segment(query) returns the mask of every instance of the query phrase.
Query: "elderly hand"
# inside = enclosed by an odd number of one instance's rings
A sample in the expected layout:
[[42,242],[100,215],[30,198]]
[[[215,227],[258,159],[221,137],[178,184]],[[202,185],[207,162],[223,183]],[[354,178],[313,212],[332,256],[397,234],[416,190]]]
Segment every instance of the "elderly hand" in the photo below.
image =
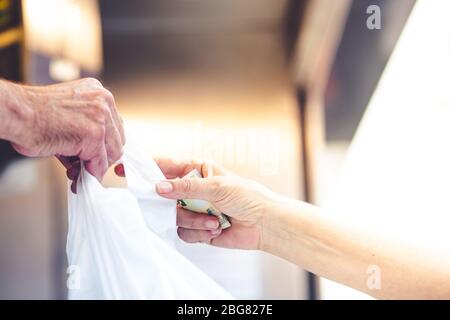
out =
[[[18,109],[24,115],[25,123],[12,141],[13,147],[20,153],[26,156],[36,157],[56,155],[67,169],[67,174],[70,179],[76,181],[80,168],[80,160],[84,161],[86,169],[100,181],[109,166],[120,158],[125,140],[121,116],[117,112],[113,96],[97,79],[87,78],[76,81],[40,87],[12,85],[14,97],[13,101],[18,105]],[[72,191],[76,192],[76,184],[72,183]]]
[[[187,242],[202,242],[217,246],[228,248],[253,249],[261,249],[263,235],[262,231],[266,212],[268,205],[276,200],[278,196],[258,183],[240,177],[230,172],[221,166],[209,163],[191,162],[177,162],[167,159],[155,159],[168,180],[157,184],[156,189],[161,196],[172,199],[202,199],[207,200],[224,213],[230,217],[232,226],[226,230],[221,230],[216,217],[189,211],[180,207],[177,208],[177,218],[178,234],[180,238]],[[183,176],[196,168],[204,178],[198,179],[174,179]],[[123,166],[119,165],[114,169],[118,175],[124,176]]]

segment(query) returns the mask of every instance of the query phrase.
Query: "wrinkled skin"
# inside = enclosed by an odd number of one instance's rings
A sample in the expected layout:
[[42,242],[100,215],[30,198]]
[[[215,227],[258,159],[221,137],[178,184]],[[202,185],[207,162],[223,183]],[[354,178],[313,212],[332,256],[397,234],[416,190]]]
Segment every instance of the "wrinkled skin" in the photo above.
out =
[[122,120],[117,111],[113,96],[97,79],[87,78],[76,81],[40,87],[15,85],[15,102],[25,110],[31,111],[23,115],[27,121],[19,137],[12,142],[13,147],[21,154],[31,157],[45,157],[55,155],[67,169],[67,176],[74,181],[71,191],[76,192],[76,182],[80,169],[80,160],[84,161],[86,169],[100,181],[109,167],[122,156],[122,149],[125,142]]

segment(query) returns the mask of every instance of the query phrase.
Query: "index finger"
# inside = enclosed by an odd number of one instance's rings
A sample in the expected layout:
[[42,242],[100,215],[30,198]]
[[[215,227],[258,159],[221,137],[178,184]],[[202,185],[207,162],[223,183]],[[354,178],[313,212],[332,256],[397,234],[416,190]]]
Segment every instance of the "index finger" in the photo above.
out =
[[68,156],[56,155],[56,157],[66,169],[70,169],[74,163],[80,160],[77,156]]
[[173,179],[178,177],[182,177],[191,171],[195,169],[199,170],[201,172],[202,163],[195,160],[181,160],[169,158],[154,158],[155,161],[165,176],[165,177],[169,179]]
[[207,162],[195,159],[188,160],[184,160],[169,158],[154,158],[155,161],[167,179],[172,179],[184,176],[193,170],[196,169],[201,173],[203,177],[208,177],[220,175],[227,175],[232,173],[217,164],[211,162]]
[[[178,177],[182,177],[191,171],[195,169],[199,170],[201,173],[202,164],[201,162],[189,161],[178,161],[174,159],[164,158],[153,158],[167,179],[173,179]],[[119,164],[114,167],[115,174],[121,177],[126,177],[125,169],[123,164]]]

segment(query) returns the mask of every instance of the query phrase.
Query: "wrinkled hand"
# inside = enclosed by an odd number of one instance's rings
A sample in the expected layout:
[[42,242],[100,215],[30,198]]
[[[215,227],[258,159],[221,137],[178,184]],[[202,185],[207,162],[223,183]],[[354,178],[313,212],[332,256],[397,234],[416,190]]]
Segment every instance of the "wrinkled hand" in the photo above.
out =
[[80,160],[84,161],[86,169],[98,179],[102,179],[108,167],[118,160],[122,154],[122,148],[125,142],[122,120],[117,111],[113,96],[97,79],[87,78],[76,81],[41,87],[20,86],[17,99],[33,111],[28,126],[22,136],[21,141],[13,143],[14,148],[23,155],[35,157],[56,155],[66,168],[68,177],[75,181],[72,185],[72,191],[76,192],[76,182],[80,169]]
[[[256,182],[242,178],[232,173],[221,166],[209,163],[185,162],[178,162],[168,159],[156,159],[159,166],[167,178],[172,180],[165,181],[157,184],[156,189],[161,196],[172,199],[202,199],[207,200],[224,213],[230,217],[232,226],[224,230],[220,230],[218,221],[216,217],[189,211],[181,207],[177,207],[177,218],[178,234],[181,239],[189,243],[201,242],[226,248],[259,249],[261,245],[263,221],[269,204],[275,199],[277,195]],[[174,179],[183,176],[196,168],[204,178],[198,179]],[[119,165],[114,169],[118,175],[124,176],[123,166]]]

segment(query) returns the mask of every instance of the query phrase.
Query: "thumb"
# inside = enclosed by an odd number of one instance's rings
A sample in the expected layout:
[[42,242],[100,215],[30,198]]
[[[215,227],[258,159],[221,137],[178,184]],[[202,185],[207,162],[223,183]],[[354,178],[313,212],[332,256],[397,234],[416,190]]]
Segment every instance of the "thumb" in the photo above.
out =
[[211,178],[187,178],[185,179],[178,179],[163,181],[157,184],[156,185],[156,190],[158,194],[164,197],[172,199],[201,199],[210,201],[214,201],[217,185],[215,179]]

